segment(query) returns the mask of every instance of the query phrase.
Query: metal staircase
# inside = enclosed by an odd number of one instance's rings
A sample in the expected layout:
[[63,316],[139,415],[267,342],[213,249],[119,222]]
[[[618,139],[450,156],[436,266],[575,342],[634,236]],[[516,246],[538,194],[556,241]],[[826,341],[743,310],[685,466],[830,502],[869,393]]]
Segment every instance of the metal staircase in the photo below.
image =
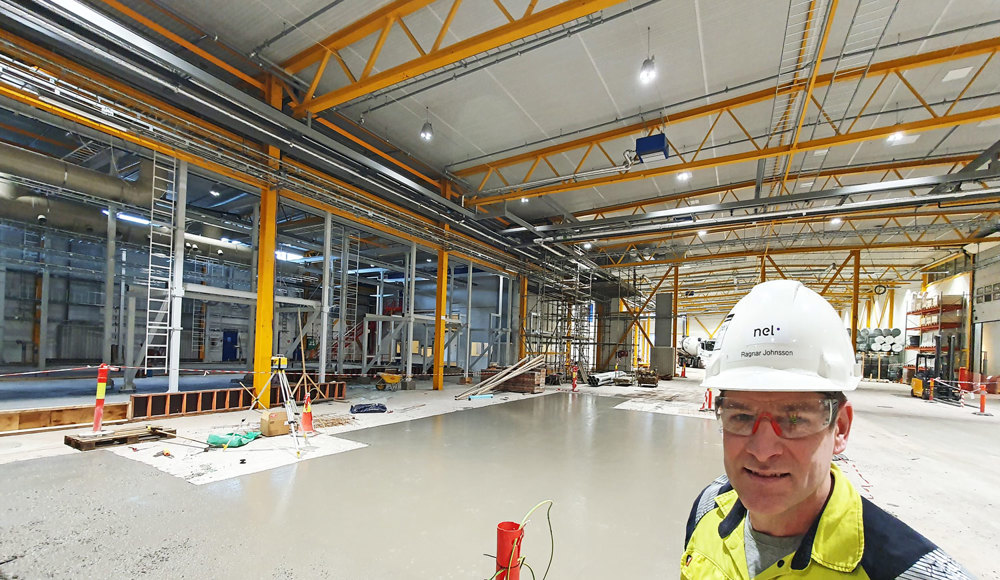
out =
[[192,332],[191,336],[192,342],[192,351],[200,360],[204,360],[205,336],[206,338],[206,312],[207,306],[205,302],[200,300],[193,303],[192,324]]
[[359,267],[360,255],[360,244],[354,241],[346,231],[342,239],[342,244],[346,244],[346,250],[341,246],[341,256],[346,255],[347,259],[339,261],[338,279],[333,304],[333,318],[334,329],[331,350],[331,360],[339,361],[340,327],[340,320],[344,321],[345,334],[344,341],[345,347],[343,355],[344,360],[359,361],[362,357],[358,342],[358,338],[363,331],[363,324],[359,324],[358,317],[358,283],[359,279],[356,273]]
[[144,365],[147,375],[152,371],[167,371],[170,328],[170,310],[171,284],[174,244],[174,207],[176,168],[176,160],[154,152],[150,215],[150,226],[147,279],[146,329]]

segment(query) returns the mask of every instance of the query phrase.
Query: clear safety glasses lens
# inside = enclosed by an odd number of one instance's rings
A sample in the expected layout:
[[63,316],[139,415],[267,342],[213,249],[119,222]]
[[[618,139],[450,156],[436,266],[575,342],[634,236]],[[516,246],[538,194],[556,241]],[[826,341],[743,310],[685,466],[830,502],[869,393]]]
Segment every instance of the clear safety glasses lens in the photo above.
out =
[[783,438],[792,439],[806,437],[817,433],[828,427],[833,421],[837,412],[838,404],[835,399],[827,398],[821,400],[772,405],[765,409],[721,396],[716,399],[716,416],[720,421],[725,432],[740,436],[746,436],[756,433],[759,428],[772,428],[777,435]]

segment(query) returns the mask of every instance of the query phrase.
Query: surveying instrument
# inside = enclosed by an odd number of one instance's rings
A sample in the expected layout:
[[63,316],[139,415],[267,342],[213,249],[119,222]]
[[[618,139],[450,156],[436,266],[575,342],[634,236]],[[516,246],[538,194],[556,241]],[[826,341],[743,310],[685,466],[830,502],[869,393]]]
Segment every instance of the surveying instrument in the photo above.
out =
[[[299,414],[293,393],[289,384],[285,371],[288,365],[288,360],[286,356],[272,356],[271,360],[272,378],[277,377],[279,383],[281,396],[286,413],[287,421],[296,451],[296,457],[301,457],[301,452],[298,440],[299,432]],[[307,443],[306,435],[303,431],[302,435],[304,443]]]

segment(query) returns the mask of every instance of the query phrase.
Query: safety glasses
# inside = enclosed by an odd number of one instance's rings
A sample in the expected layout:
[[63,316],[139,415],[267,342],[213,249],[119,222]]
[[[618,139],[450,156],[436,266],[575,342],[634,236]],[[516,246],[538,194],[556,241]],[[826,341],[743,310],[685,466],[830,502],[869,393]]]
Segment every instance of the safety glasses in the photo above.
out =
[[835,419],[839,405],[835,399],[827,398],[789,403],[776,403],[761,407],[725,396],[721,396],[716,399],[716,417],[721,421],[723,431],[733,435],[746,436],[756,433],[762,422],[770,424],[778,436],[787,439],[803,438],[817,433],[828,427]]

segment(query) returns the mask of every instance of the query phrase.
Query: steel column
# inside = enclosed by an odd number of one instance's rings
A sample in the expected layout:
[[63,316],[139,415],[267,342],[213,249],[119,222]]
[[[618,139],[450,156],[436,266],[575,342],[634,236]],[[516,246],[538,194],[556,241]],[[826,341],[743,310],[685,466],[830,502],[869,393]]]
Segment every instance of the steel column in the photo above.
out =
[[170,319],[168,358],[168,392],[179,392],[180,347],[181,343],[182,321],[182,305],[184,293],[183,284],[184,258],[185,245],[184,236],[186,228],[186,205],[188,170],[188,162],[181,160],[178,165],[176,178],[174,230],[174,245],[172,263],[172,269]]
[[108,210],[104,292],[103,332],[102,362],[110,364],[112,360],[112,344],[114,340],[113,328],[114,324],[115,276],[116,262],[115,258],[116,248],[116,211],[114,206],[109,205]]
[[852,301],[851,306],[851,344],[855,346],[856,342],[859,313],[859,297],[860,275],[860,250],[855,250],[851,252],[854,260]]
[[405,286],[407,295],[403,298],[407,300],[406,333],[406,342],[404,346],[405,364],[405,374],[407,381],[412,381],[412,365],[414,321],[415,299],[416,272],[417,247],[415,243],[411,245],[411,250],[409,255],[407,276],[408,282]]
[[449,271],[448,264],[448,253],[443,250],[438,250],[438,256],[436,290],[434,339],[433,348],[433,379],[432,384],[434,390],[442,390],[444,379],[444,356],[445,352],[444,343],[445,339],[447,298],[448,278]]
[[[253,209],[251,228],[251,242],[250,283],[252,292],[256,293],[258,289],[257,284],[257,265],[259,257],[258,239],[260,210],[259,203]],[[248,308],[248,321],[247,344],[249,348],[243,346],[242,350],[246,359],[247,370],[253,373],[254,367],[254,356],[247,354],[247,350],[255,348],[256,314],[255,308]]]
[[345,373],[344,364],[345,352],[347,345],[347,323],[346,319],[347,311],[347,296],[349,268],[350,235],[345,227],[342,231],[343,234],[341,246],[340,269],[340,284],[338,330],[337,372],[342,375]]
[[674,350],[676,358],[677,340],[677,331],[678,307],[680,299],[679,286],[679,266],[673,266],[674,289],[673,287],[672,336],[671,345]]
[[895,288],[891,288],[888,292],[888,307],[889,311],[888,316],[888,326],[893,329],[894,325],[894,306],[896,290]]
[[6,361],[4,354],[4,333],[5,323],[4,314],[5,310],[6,282],[6,267],[4,264],[0,264],[0,364],[4,364]]
[[263,188],[260,206],[257,272],[257,297],[255,323],[254,364],[254,391],[261,407],[267,409],[270,403],[269,384],[271,357],[273,355],[274,291],[276,234],[277,202],[277,190],[272,188]]
[[43,264],[41,283],[39,315],[38,369],[43,371],[46,367],[46,361],[49,357],[48,330],[49,301],[50,289],[50,274],[47,266]]
[[134,382],[136,374],[136,367],[132,363],[135,359],[136,302],[136,298],[133,294],[127,297],[126,334],[124,347],[125,355],[124,359],[128,367],[124,371],[124,387],[122,390],[128,392],[135,392]]
[[332,229],[332,215],[327,211],[324,215],[324,233],[322,291],[321,320],[320,351],[319,360],[318,381],[322,383],[326,382],[326,374],[328,358],[328,344],[330,300],[331,239]]
[[466,288],[467,292],[466,327],[464,376],[466,379],[470,376],[471,348],[472,320],[472,301],[473,279],[473,264],[470,260],[468,267],[468,272]]
[[528,277],[522,274],[520,277],[519,323],[518,360],[522,359],[526,356],[527,346],[527,308],[528,286]]
[[[258,406],[267,409],[270,404],[270,393],[271,357],[274,353],[273,347],[274,333],[274,295],[276,230],[278,189],[270,186],[264,186],[261,191],[261,198],[258,217],[257,294],[255,322],[253,369],[254,373],[254,391],[258,401]],[[276,79],[269,77],[266,83],[265,99],[271,107],[280,109],[282,102],[282,90]],[[272,159],[271,164],[274,169],[278,169],[281,152],[276,146],[267,146],[267,155]]]

